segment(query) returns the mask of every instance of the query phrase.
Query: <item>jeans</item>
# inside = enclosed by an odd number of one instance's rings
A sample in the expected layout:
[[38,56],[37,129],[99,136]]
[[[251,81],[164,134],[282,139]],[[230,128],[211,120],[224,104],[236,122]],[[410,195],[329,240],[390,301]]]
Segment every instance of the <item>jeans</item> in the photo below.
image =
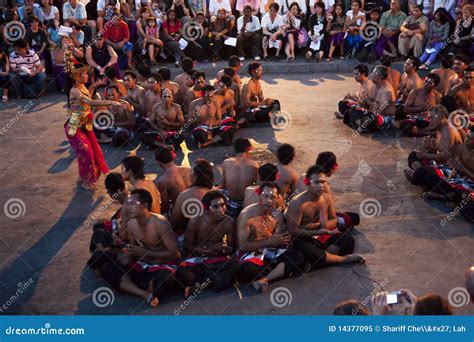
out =
[[33,76],[14,74],[10,74],[11,81],[14,90],[15,96],[28,97],[36,97],[43,89],[44,84],[46,79],[46,75],[43,71]]
[[426,47],[423,54],[420,58],[421,63],[424,64],[431,65],[435,60],[438,54],[441,50],[443,47],[443,42],[437,42],[433,44],[432,44],[431,48],[436,50],[433,52],[429,53],[425,50],[427,49]]

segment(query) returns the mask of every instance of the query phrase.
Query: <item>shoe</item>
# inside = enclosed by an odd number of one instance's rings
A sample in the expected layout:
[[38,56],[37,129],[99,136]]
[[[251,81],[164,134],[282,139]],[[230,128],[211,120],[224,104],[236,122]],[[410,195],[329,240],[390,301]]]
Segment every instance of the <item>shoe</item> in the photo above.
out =
[[176,61],[174,65],[175,65],[176,68],[179,68],[180,66],[180,62],[178,61]]

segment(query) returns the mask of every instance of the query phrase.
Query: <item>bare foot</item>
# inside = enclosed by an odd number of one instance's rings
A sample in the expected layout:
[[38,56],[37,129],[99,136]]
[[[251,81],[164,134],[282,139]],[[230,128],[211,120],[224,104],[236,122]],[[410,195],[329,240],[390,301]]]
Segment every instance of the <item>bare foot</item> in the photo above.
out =
[[338,119],[343,119],[344,117],[344,115],[339,112],[334,112],[335,117]]
[[159,301],[158,297],[157,297],[152,294],[150,294],[147,298],[146,300],[149,305],[153,308],[155,308],[159,305]]
[[193,286],[187,286],[184,291],[184,297],[187,298],[192,295],[195,290],[195,287]]
[[344,263],[355,263],[362,264],[366,262],[366,261],[363,256],[362,256],[358,254],[349,254],[345,256],[345,260]]
[[410,169],[409,170],[408,168],[404,170],[404,174],[407,180],[411,183],[412,183],[414,174],[414,171]]
[[268,282],[262,279],[258,279],[260,280],[253,281],[252,284],[256,290],[260,293],[265,293],[268,289]]

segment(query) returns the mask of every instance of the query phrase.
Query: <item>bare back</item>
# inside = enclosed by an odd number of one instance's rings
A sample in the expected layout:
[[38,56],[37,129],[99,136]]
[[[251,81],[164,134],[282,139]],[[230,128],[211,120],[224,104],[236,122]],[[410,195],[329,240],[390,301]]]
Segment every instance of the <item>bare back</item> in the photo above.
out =
[[257,174],[258,164],[254,161],[246,157],[236,157],[234,158],[229,158],[224,161],[222,166],[223,170],[223,178],[222,182],[223,188],[227,190],[231,199],[240,201],[244,200],[244,193],[246,188],[257,182]]

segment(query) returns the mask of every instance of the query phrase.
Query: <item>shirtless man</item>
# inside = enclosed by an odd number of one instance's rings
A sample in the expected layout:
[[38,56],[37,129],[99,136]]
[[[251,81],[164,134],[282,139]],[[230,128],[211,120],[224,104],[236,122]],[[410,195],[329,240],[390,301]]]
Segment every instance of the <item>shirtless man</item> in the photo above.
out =
[[248,124],[255,121],[258,122],[269,122],[272,113],[280,109],[280,104],[278,100],[264,97],[260,81],[263,75],[263,68],[261,64],[257,62],[251,62],[248,67],[248,72],[251,77],[249,81],[243,86],[241,94],[241,106],[243,107],[237,115],[239,125]]
[[223,117],[229,117],[233,118],[236,114],[235,110],[236,108],[234,91],[230,88],[232,84],[232,80],[228,75],[223,75],[214,85],[216,90],[215,93],[215,97],[218,101],[220,106]]
[[[105,263],[100,269],[101,276],[115,289],[135,295],[144,299],[153,307],[157,307],[161,298],[165,295],[167,288],[174,287],[175,281],[173,275],[176,269],[176,261],[180,256],[176,239],[176,235],[172,232],[171,227],[167,219],[161,215],[153,214],[150,210],[152,203],[152,196],[145,190],[140,189],[132,191],[124,204],[130,219],[127,224],[127,238],[128,244],[125,251],[117,255],[115,260]],[[160,269],[153,271],[148,270],[153,266],[159,266]]]
[[462,139],[461,136],[456,128],[449,124],[449,113],[445,107],[441,105],[437,105],[430,110],[431,119],[428,128],[433,131],[436,130],[437,132],[436,138],[428,137],[424,139],[420,150],[416,150],[410,153],[408,157],[408,164],[410,168],[405,170],[405,175],[410,182],[412,181],[414,171],[423,165],[421,160],[432,160],[439,163],[446,162],[452,155],[453,148],[462,143]]
[[429,134],[428,128],[429,120],[429,109],[439,104],[441,100],[441,94],[435,90],[436,86],[439,84],[440,80],[439,76],[433,73],[429,73],[426,77],[423,83],[423,87],[411,91],[406,101],[403,109],[404,115],[409,115],[410,118],[401,122],[400,129],[404,134],[421,136]]
[[240,266],[239,262],[230,258],[235,250],[236,242],[236,232],[234,220],[225,214],[226,208],[225,196],[219,190],[211,190],[206,193],[202,199],[202,203],[204,210],[201,216],[190,219],[184,238],[184,248],[189,258],[183,261],[177,271],[177,278],[185,287],[185,295],[186,299],[195,289],[195,286],[205,282],[209,282],[215,292],[221,291],[229,286],[234,282]]
[[392,86],[395,93],[397,92],[399,87],[401,76],[400,72],[399,71],[392,68],[391,67],[391,59],[388,55],[384,55],[380,57],[381,65],[382,65],[386,67],[388,72],[388,76],[387,80]]
[[109,67],[105,69],[105,74],[108,84],[108,85],[112,85],[116,86],[120,93],[121,97],[125,98],[127,95],[127,89],[125,86],[123,81],[119,79],[115,67]]
[[468,56],[459,54],[461,55],[457,55],[454,57],[453,66],[453,70],[455,73],[455,75],[451,76],[448,82],[448,84],[446,94],[452,96],[453,96],[452,89],[457,85],[463,82],[462,79],[464,70],[466,70],[469,66],[470,62],[470,58]]
[[181,66],[183,70],[183,72],[178,75],[174,78],[174,82],[181,88],[186,85],[187,79],[189,75],[188,71],[192,69],[194,69],[194,63],[192,59],[188,57],[184,57],[181,62]]
[[[276,165],[270,163],[266,163],[258,168],[258,180],[256,185],[250,185],[245,189],[244,198],[243,208],[258,202],[258,197],[257,190],[263,182],[276,182],[278,174],[278,169]],[[278,207],[284,209],[281,204],[283,203],[283,199],[281,197],[280,199]]]
[[162,102],[156,103],[152,108],[149,118],[149,128],[140,133],[139,136],[140,141],[147,145],[150,149],[158,147],[164,144],[171,145],[175,149],[181,149],[180,146],[184,139],[180,131],[184,125],[184,117],[180,105],[173,102],[173,92],[167,88],[162,91]]
[[174,162],[176,155],[171,150],[164,146],[155,152],[155,158],[160,168],[164,173],[157,179],[157,185],[161,195],[161,210],[164,215],[171,214],[171,210],[173,207],[179,194],[191,186],[191,171],[189,167],[177,166]]
[[181,233],[187,229],[187,225],[190,218],[199,216],[202,212],[201,200],[206,193],[213,188],[214,177],[211,164],[206,159],[199,158],[194,163],[192,171],[192,182],[190,187],[179,194],[175,202],[172,212],[170,221],[174,230]]
[[447,54],[441,57],[441,68],[432,70],[432,73],[438,75],[440,78],[440,82],[436,88],[437,91],[444,95],[446,94],[450,78],[454,76],[456,73],[452,68],[454,59],[452,55]]
[[162,90],[162,79],[160,75],[156,74],[150,74],[147,80],[148,89],[145,93],[145,108],[144,113],[141,113],[146,117],[150,117],[152,114],[152,110],[154,106],[158,103],[162,102],[161,92]]
[[[242,84],[241,78],[238,74],[238,73],[242,66],[242,62],[241,62],[239,57],[235,55],[233,55],[229,57],[228,62],[228,67],[233,69],[234,71],[233,82],[235,82],[240,88]],[[217,74],[216,78],[218,79],[219,81],[224,74],[224,70],[220,70]]]
[[462,82],[453,87],[450,91],[452,93],[456,100],[458,108],[467,112],[468,113],[474,113],[474,67],[468,67],[463,73]]
[[169,89],[173,92],[173,96],[177,94],[179,90],[179,84],[176,83],[171,81],[171,72],[169,68],[165,67],[160,67],[157,72],[162,78],[162,88],[165,89]]
[[195,69],[191,69],[189,70],[188,70],[185,82],[179,88],[178,93],[175,98],[175,102],[181,105],[183,109],[184,113],[187,113],[187,109],[185,99],[188,92],[193,86],[194,88],[194,80],[191,76],[197,72]]
[[357,104],[361,103],[368,97],[373,86],[372,82],[369,78],[369,70],[367,65],[363,64],[359,64],[354,67],[353,73],[355,81],[359,83],[360,85],[359,89],[357,94],[346,94],[342,101],[339,102],[339,112],[334,112],[335,116],[339,119],[343,119],[345,112]]
[[231,77],[233,81],[232,82],[231,86],[228,87],[234,92],[234,95],[235,107],[237,111],[241,107],[240,103],[241,99],[241,86],[234,81],[235,71],[232,67],[228,67],[224,69],[223,77],[225,75]]
[[203,72],[196,71],[191,77],[193,81],[194,85],[188,89],[186,95],[185,93],[184,102],[184,106],[185,114],[186,112],[189,117],[189,111],[191,103],[195,100],[202,97],[204,88],[206,85],[205,73]]
[[288,165],[294,160],[295,154],[295,150],[293,146],[289,144],[282,144],[277,150],[277,157],[278,161],[277,165],[278,171],[278,179],[275,181],[279,188],[282,195],[283,199],[285,199],[296,191],[298,182],[299,176],[298,172]]
[[192,133],[193,138],[198,144],[199,149],[215,143],[221,143],[224,145],[231,145],[236,128],[235,120],[222,120],[221,105],[214,95],[214,87],[210,85],[206,85],[203,90],[204,92],[204,97],[198,98],[191,102],[188,113],[189,121],[192,121],[194,126]]
[[145,107],[145,89],[137,84],[137,77],[135,73],[131,71],[126,71],[123,78],[124,84],[127,90],[127,95],[126,99],[134,108],[135,112],[141,114]]
[[401,81],[398,90],[397,98],[397,102],[403,104],[406,100],[409,94],[412,90],[420,88],[423,86],[423,82],[417,73],[419,67],[421,63],[418,57],[409,57],[406,61],[404,65],[404,72],[401,78]]
[[227,214],[232,217],[237,217],[242,209],[245,192],[245,188],[257,182],[257,177],[258,163],[250,158],[250,154],[252,147],[248,139],[239,138],[234,143],[234,151],[236,152],[236,156],[223,160],[222,169],[221,188],[225,191],[227,199]]
[[293,248],[299,251],[304,255],[305,259],[313,268],[333,264],[356,263],[363,263],[365,260],[361,255],[353,254],[355,243],[353,236],[346,232],[342,232],[337,229],[337,219],[332,198],[325,191],[327,178],[321,166],[316,165],[310,167],[306,173],[306,191],[298,195],[290,202],[287,213],[287,227],[289,232],[295,239],[292,244]]
[[[327,151],[318,154],[317,159],[316,157],[315,165],[319,165],[322,169],[323,172],[326,176],[328,180],[339,168],[336,155],[333,152]],[[307,187],[305,183],[306,177],[305,172],[299,179],[296,194],[299,194],[306,191]],[[334,199],[328,182],[326,182],[326,192]]]
[[155,214],[161,214],[161,199],[160,193],[156,187],[153,181],[146,177],[144,173],[144,163],[142,159],[136,156],[130,156],[123,159],[121,163],[122,165],[122,176],[124,180],[130,182],[132,186],[131,190],[143,189],[149,192],[152,197],[153,201],[150,205],[151,207],[151,212]]
[[255,289],[260,292],[267,291],[269,282],[284,277],[289,277],[304,273],[305,269],[303,256],[298,252],[288,248],[291,238],[288,232],[283,232],[283,214],[277,209],[279,194],[277,184],[270,182],[263,182],[259,188],[258,202],[247,207],[239,214],[237,225],[237,236],[240,255],[239,259],[241,263],[241,275],[250,280]]

